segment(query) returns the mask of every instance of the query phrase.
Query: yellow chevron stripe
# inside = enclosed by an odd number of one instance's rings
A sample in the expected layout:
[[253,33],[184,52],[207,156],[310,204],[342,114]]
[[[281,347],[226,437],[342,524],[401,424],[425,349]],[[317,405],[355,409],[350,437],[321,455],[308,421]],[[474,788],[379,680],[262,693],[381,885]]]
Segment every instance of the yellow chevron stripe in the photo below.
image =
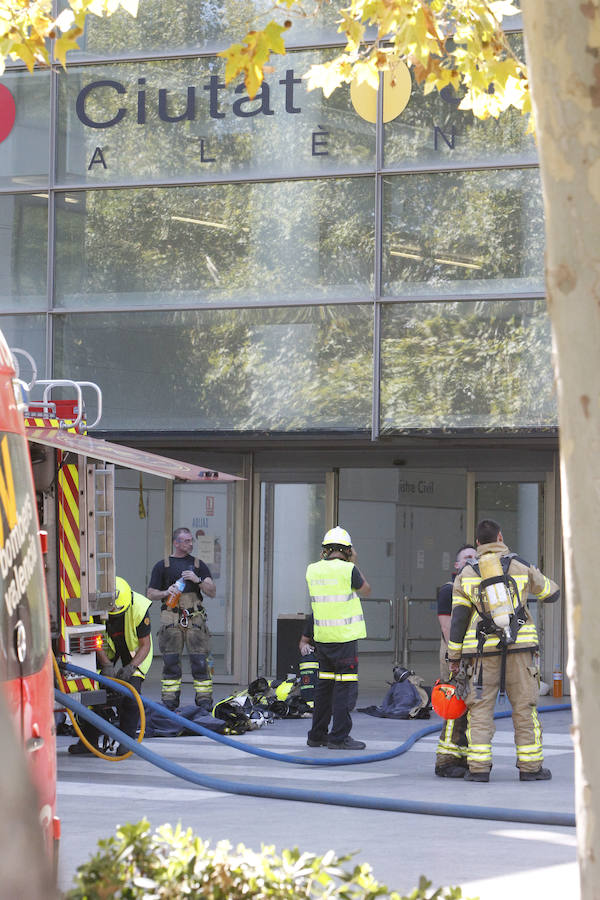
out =
[[75,693],[81,690],[94,690],[94,683],[91,679],[83,677],[85,678],[71,679],[66,680],[68,694],[69,693]]
[[[73,567],[66,549],[67,545],[79,568],[81,563],[79,539],[79,535],[75,533],[67,517],[66,509],[69,509],[75,523],[79,524],[79,504],[78,500],[79,480],[77,466],[69,465],[69,471],[77,491],[76,495],[62,472],[59,476],[60,495],[61,501],[59,508],[59,521],[62,529],[61,536],[62,545],[59,549],[62,564],[67,575],[77,594],[80,594],[80,578]],[[64,601],[69,600],[67,587],[61,578],[61,596]]]
[[78,494],[79,490],[78,475],[78,469],[74,466],[69,466],[77,494],[74,494],[72,489],[62,472],[59,476],[59,482],[62,492],[62,498],[65,508],[69,508],[75,522],[79,523],[79,499]]

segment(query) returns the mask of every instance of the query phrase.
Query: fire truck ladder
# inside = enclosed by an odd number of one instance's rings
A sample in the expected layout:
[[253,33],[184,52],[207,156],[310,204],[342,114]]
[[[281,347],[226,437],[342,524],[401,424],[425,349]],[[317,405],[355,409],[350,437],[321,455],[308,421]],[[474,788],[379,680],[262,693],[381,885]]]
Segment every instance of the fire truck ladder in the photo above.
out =
[[80,490],[80,526],[82,571],[81,576],[81,612],[86,617],[107,609],[114,597],[115,569],[114,546],[115,542],[114,525],[114,464],[93,461],[81,456],[79,466],[79,485],[85,484],[85,490]]

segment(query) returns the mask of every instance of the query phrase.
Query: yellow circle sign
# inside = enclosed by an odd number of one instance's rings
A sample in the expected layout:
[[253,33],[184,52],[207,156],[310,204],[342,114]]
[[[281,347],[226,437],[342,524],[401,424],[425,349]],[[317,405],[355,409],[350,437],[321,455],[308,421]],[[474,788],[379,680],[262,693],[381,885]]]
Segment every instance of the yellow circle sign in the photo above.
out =
[[[405,108],[410,98],[412,84],[410,71],[404,62],[399,62],[394,67],[393,73],[389,70],[383,71],[383,122],[386,123],[396,118]],[[377,100],[378,92],[366,82],[358,83],[353,81],[350,88],[351,98],[354,109],[360,117],[369,122],[375,123],[377,116]]]

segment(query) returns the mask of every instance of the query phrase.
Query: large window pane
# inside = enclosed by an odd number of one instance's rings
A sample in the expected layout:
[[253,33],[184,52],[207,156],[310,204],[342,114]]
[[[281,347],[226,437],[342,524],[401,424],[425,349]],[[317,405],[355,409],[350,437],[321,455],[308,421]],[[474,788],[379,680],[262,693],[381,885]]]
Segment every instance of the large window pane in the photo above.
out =
[[[46,322],[45,316],[21,315],[0,315],[0,329],[5,337],[9,347],[22,349],[32,357],[36,365],[38,378],[46,378],[45,368],[46,360],[45,326]],[[19,376],[27,383],[32,382],[33,374],[31,366],[24,355],[17,354],[16,361],[19,367]]]
[[395,176],[386,178],[384,184],[384,213],[383,292],[395,296],[429,296],[442,293],[515,292],[543,290],[543,262],[544,240],[542,197],[538,169],[518,169]]
[[224,87],[225,60],[217,57],[117,64],[69,69],[68,77],[59,80],[59,120],[58,181],[67,184],[86,182],[111,184],[114,180],[155,181],[172,178],[208,179],[231,174],[278,176],[303,172],[314,174],[333,169],[350,171],[374,167],[375,126],[361,119],[353,110],[347,85],[326,99],[321,91],[308,92],[302,77],[311,64],[321,62],[332,55],[330,50],[293,53],[274,57],[268,74],[255,99],[250,101],[242,82]]
[[59,198],[57,210],[57,241],[56,304],[67,307],[161,306],[232,301],[247,303],[276,298],[278,302],[325,298],[364,297],[372,284],[374,185],[371,178],[321,181],[218,185],[185,188],[103,191],[68,194]]
[[49,161],[49,114],[50,110],[49,95],[50,79],[47,71],[23,72],[13,72],[5,70],[0,86],[0,107],[2,115],[2,132],[7,135],[0,141],[0,187],[19,185],[30,187],[47,186]]
[[544,301],[479,301],[481,302],[400,304],[388,305],[382,308],[381,368],[381,432],[395,432],[407,429],[500,428],[532,428],[557,425],[557,411],[553,383],[550,324]]
[[370,426],[372,369],[372,306],[349,306],[157,313],[68,315],[55,318],[55,376],[96,380],[103,391],[104,405],[103,428],[150,431],[167,429],[189,431],[252,431],[259,430],[290,431],[310,429],[349,430],[366,429]]
[[47,193],[34,194],[0,195],[0,311],[37,307],[46,309],[48,209]]
[[326,4],[316,13],[314,0],[303,3],[307,16],[290,15],[286,9],[274,10],[272,0],[156,0],[142,0],[136,19],[119,9],[109,20],[91,16],[87,19],[85,35],[79,42],[83,56],[90,55],[116,56],[124,53],[161,51],[222,49],[231,43],[240,41],[249,28],[261,27],[272,19],[282,24],[287,18],[292,21],[292,27],[285,34],[286,45],[289,46],[340,40],[335,23],[340,14],[334,6]]
[[[384,146],[385,166],[390,167],[430,163],[442,167],[456,163],[486,164],[503,161],[536,161],[537,153],[533,137],[526,134],[527,119],[514,109],[509,109],[497,119],[478,120],[469,111],[457,109],[461,99],[450,86],[439,93],[435,91],[425,97],[422,85],[417,85],[413,79],[413,89],[409,103],[398,117],[384,126]],[[524,52],[522,35],[513,35],[510,39],[519,58],[523,58]]]

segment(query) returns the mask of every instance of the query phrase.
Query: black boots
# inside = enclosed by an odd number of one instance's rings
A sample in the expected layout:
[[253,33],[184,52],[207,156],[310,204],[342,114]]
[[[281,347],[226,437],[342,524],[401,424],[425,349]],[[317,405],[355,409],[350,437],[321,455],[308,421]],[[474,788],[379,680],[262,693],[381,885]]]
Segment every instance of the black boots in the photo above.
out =
[[528,781],[549,780],[552,778],[552,774],[550,770],[546,768],[540,767],[537,771],[531,772],[520,770],[519,777],[520,781]]

